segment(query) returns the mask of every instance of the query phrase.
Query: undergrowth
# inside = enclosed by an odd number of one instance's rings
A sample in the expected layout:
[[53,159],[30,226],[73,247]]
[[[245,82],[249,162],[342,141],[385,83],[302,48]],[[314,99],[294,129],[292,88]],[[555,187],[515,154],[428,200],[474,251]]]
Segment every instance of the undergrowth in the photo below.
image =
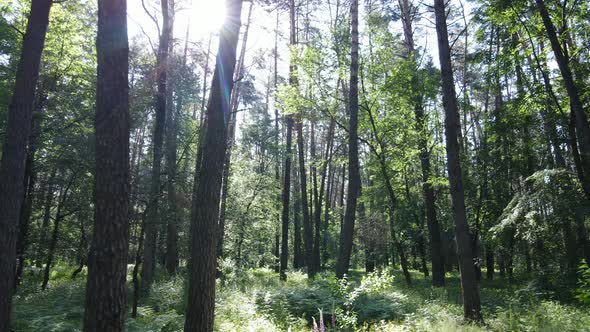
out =
[[[485,324],[480,326],[464,324],[462,320],[461,294],[457,275],[448,276],[446,288],[435,288],[418,273],[413,273],[413,285],[407,286],[399,272],[384,271],[367,275],[353,270],[346,280],[336,280],[331,273],[322,273],[311,282],[302,272],[289,272],[287,282],[282,283],[269,268],[243,271],[227,271],[218,283],[215,330],[220,331],[313,331],[315,323],[319,332],[324,325],[327,331],[590,331],[590,309],[587,305],[561,302],[544,293],[534,282],[515,282],[510,284],[505,280],[482,281],[481,294]],[[40,290],[38,277],[31,277],[20,287],[14,301],[13,330],[18,332],[37,331],[80,331],[84,312],[84,297],[85,275],[81,273],[75,281],[70,279],[70,267],[58,267],[45,291]],[[186,271],[181,271],[177,277],[165,277],[163,273],[158,276],[149,296],[141,300],[137,319],[127,318],[127,331],[165,332],[182,331],[185,305],[185,282],[182,277]]]

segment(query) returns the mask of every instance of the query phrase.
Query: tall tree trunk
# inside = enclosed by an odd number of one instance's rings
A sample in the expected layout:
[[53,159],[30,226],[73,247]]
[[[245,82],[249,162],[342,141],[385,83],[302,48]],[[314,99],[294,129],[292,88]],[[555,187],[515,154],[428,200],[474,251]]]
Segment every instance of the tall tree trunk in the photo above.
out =
[[[285,281],[287,277],[286,273],[288,260],[288,239],[289,217],[290,190],[291,162],[292,129],[294,124],[293,118],[290,113],[286,118],[286,148],[285,167],[283,171],[284,175],[284,180],[282,198],[282,219],[281,242],[280,273],[280,279]],[[290,26],[290,47],[295,47],[297,43],[297,33],[295,23],[296,10],[294,0],[290,0],[289,4]],[[289,70],[289,86],[297,86],[297,67],[291,58]],[[275,77],[275,85],[276,83],[276,75]],[[276,62],[275,69],[276,71]]]
[[163,146],[166,124],[168,73],[169,68],[168,59],[171,29],[171,21],[168,0],[161,0],[162,20],[162,30],[160,35],[156,68],[157,91],[156,96],[155,119],[153,137],[153,156],[151,181],[147,211],[147,216],[145,228],[144,253],[142,273],[142,290],[147,294],[153,281],[156,263],[156,255],[158,231],[158,227],[161,223],[160,218],[161,170],[161,165],[163,154]]
[[16,249],[20,213],[24,191],[24,180],[28,141],[30,136],[35,90],[38,79],[42,51],[44,47],[45,37],[49,20],[49,13],[53,0],[33,0],[25,33],[23,37],[21,53],[17,68],[14,90],[8,112],[8,117],[0,167],[0,271],[4,271],[0,275],[0,331],[8,331],[10,322],[12,296],[14,288]]
[[[302,251],[301,223],[301,200],[300,196],[294,193],[293,202],[293,268],[297,269],[301,268],[305,266],[305,260]],[[300,188],[299,180],[297,172],[295,168],[293,168],[293,172],[294,185],[295,191]]]
[[[428,130],[423,107],[422,87],[419,84],[417,75],[413,75],[412,80],[413,89],[415,89],[413,98],[416,126],[420,136],[418,145],[420,152],[419,156],[422,170],[422,190],[426,211],[426,216],[430,237],[430,247],[432,270],[432,284],[437,287],[444,286],[445,282],[444,277],[444,252],[442,245],[439,225],[436,214],[436,206],[434,189],[430,181],[431,173],[430,152],[428,148]],[[417,69],[412,22],[411,8],[408,0],[399,0],[402,11],[402,20],[405,39],[409,57],[413,64],[416,73]]]
[[[314,270],[319,273],[321,266],[321,261],[320,254],[321,250],[322,226],[321,220],[322,214],[322,206],[324,198],[328,166],[331,161],[332,150],[333,146],[333,140],[335,124],[335,120],[332,120],[328,129],[326,140],[326,144],[323,164],[321,169],[319,193],[317,186],[317,179],[314,179],[314,201],[315,205],[314,214],[315,234],[314,241],[314,249],[313,253],[314,257]],[[312,135],[314,131],[314,129],[312,125]],[[326,211],[328,210],[328,206],[326,203]]]
[[[166,235],[166,257],[165,262],[167,271],[170,275],[176,273],[179,264],[178,241],[178,232],[179,216],[176,185],[178,175],[177,168],[177,143],[178,129],[182,112],[183,102],[183,93],[177,88],[176,106],[173,102],[173,88],[184,85],[182,72],[186,69],[187,50],[188,46],[189,28],[187,27],[185,42],[183,59],[180,68],[177,68],[174,80],[171,80],[166,92],[167,96],[167,115],[168,115],[166,136],[167,150],[166,156],[167,178],[168,217]],[[175,0],[170,0],[170,34],[172,40],[173,38],[173,29],[175,13]],[[174,44],[172,41],[169,45],[169,53],[173,55],[173,48]]]
[[342,230],[340,236],[340,242],[339,253],[336,270],[336,274],[337,278],[341,278],[348,273],[353,242],[354,229],[356,216],[356,209],[360,183],[360,177],[358,151],[358,87],[358,54],[359,50],[358,15],[358,0],[352,0],[351,7],[351,56],[350,75],[349,98],[349,112],[350,116],[349,123],[348,154],[348,160],[349,180],[347,192],[347,200],[345,213]]
[[332,194],[334,190],[335,180],[335,173],[334,165],[328,161],[327,163],[329,167],[328,184],[326,190],[326,203],[324,213],[324,220],[322,228],[322,257],[321,268],[324,269],[326,265],[328,258],[328,247],[329,231],[330,215],[330,211],[333,205]]
[[301,114],[298,114],[296,123],[295,124],[297,134],[298,156],[300,187],[300,195],[302,211],[304,250],[305,264],[307,268],[307,273],[309,278],[314,278],[315,274],[313,259],[313,227],[312,222],[310,219],[310,215],[307,192],[307,180],[305,164],[305,154],[303,140],[303,120]]
[[40,91],[35,106],[36,110],[32,122],[32,131],[28,148],[25,167],[25,180],[24,187],[26,191],[24,195],[20,213],[19,230],[16,248],[17,263],[15,281],[15,290],[20,282],[24,266],[26,248],[28,244],[28,236],[33,204],[33,197],[35,193],[35,188],[37,181],[37,174],[35,162],[35,155],[37,150],[40,137],[40,117],[42,114],[42,109],[46,96],[46,92]]
[[479,289],[472,260],[473,256],[465,205],[464,192],[459,151],[458,134],[457,129],[461,127],[458,122],[459,114],[454,82],[447,28],[445,0],[435,0],[434,4],[442,84],[443,90],[443,103],[445,111],[445,125],[447,157],[450,188],[455,226],[455,235],[457,241],[463,298],[464,316],[466,320],[478,322],[482,321]]
[[311,171],[310,173],[312,186],[310,203],[313,207],[313,211],[310,212],[310,216],[313,229],[313,235],[312,266],[316,274],[320,269],[320,226],[321,214],[320,199],[318,189],[317,169],[316,164],[317,160],[316,151],[315,126],[314,120],[310,121],[311,126],[310,133],[310,167]]
[[127,291],[126,287],[127,259],[129,244],[129,207],[130,191],[129,138],[130,128],[128,82],[128,52],[126,0],[103,0],[99,2],[97,46],[98,71],[95,126],[96,138],[96,167],[94,191],[95,195],[95,221],[91,248],[88,260],[88,276],[87,280],[84,325],[84,332],[113,331],[123,331],[126,314]]
[[291,177],[291,154],[292,136],[293,120],[291,115],[287,115],[286,120],[286,145],[284,173],[284,181],[282,195],[281,240],[280,267],[279,271],[280,273],[280,279],[284,281],[287,277],[286,273],[288,261],[288,240],[289,218],[290,189]]
[[586,194],[590,200],[590,177],[587,175],[590,174],[590,128],[585,110],[580,96],[580,92],[573,76],[568,57],[562,48],[559,41],[555,27],[552,21],[545,3],[543,0],[536,0],[537,7],[541,16],[548,37],[555,56],[556,61],[560,70],[569,99],[571,116],[574,120],[575,128],[575,133],[578,142],[582,169],[584,176],[580,180],[583,185]]
[[[279,12],[277,8],[276,14],[275,41],[273,52],[273,77],[273,90],[275,94],[274,101],[274,113],[275,117],[274,119],[275,129],[274,138],[276,155],[275,170],[275,177],[276,185],[279,189],[281,185],[280,167],[279,140],[280,133],[279,128],[279,115],[276,98],[277,94],[278,76],[278,44]],[[281,221],[279,216],[275,229],[275,249],[274,253],[275,259],[275,264],[274,269],[277,274],[280,269],[280,231]],[[277,201],[281,201],[281,196],[280,193],[277,197]]]
[[235,82],[230,101],[230,109],[231,113],[229,117],[229,125],[227,145],[223,168],[221,200],[220,213],[219,218],[220,236],[218,244],[218,257],[221,257],[223,252],[223,243],[225,235],[226,204],[229,191],[231,158],[233,147],[235,143],[236,119],[240,98],[241,86],[241,79],[244,74],[244,64],[247,47],[247,42],[253,6],[254,2],[250,2],[250,6],[248,12],[248,16],[245,27],[239,58],[234,75],[234,82]]
[[195,171],[195,188],[192,205],[190,245],[189,281],[187,307],[184,330],[188,332],[202,332],[213,331],[215,300],[215,281],[217,262],[217,245],[220,231],[218,223],[223,164],[227,140],[227,124],[229,119],[230,103],[228,96],[232,91],[234,83],[233,77],[236,60],[236,52],[241,21],[242,0],[227,0],[227,13],[220,39],[217,58],[207,110],[207,126],[203,144],[203,157],[200,168]]

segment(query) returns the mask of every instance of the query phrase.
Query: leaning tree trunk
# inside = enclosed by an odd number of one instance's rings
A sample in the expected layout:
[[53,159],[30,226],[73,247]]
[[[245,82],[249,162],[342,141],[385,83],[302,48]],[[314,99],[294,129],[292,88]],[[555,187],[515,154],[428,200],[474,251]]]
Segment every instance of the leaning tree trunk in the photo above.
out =
[[575,134],[578,142],[582,172],[577,174],[584,174],[580,179],[586,194],[590,199],[590,127],[588,123],[587,115],[584,109],[579,90],[573,76],[568,57],[562,48],[554,25],[552,21],[545,3],[543,0],[535,0],[552,47],[555,57],[557,63],[562,76],[569,100],[571,116],[574,120]]
[[152,283],[155,270],[156,258],[157,231],[160,217],[159,212],[161,177],[161,163],[163,155],[163,145],[165,129],[167,102],[166,98],[168,81],[167,77],[168,67],[168,57],[171,29],[168,0],[161,0],[162,16],[162,30],[159,43],[156,68],[157,86],[155,109],[156,111],[153,138],[153,158],[150,190],[147,211],[147,216],[145,228],[144,255],[142,273],[142,290],[147,293]]
[[241,87],[241,79],[243,75],[244,64],[247,47],[247,43],[253,6],[254,2],[250,2],[247,21],[245,28],[238,62],[235,69],[234,78],[235,85],[231,95],[230,104],[229,128],[228,133],[227,145],[223,168],[222,183],[221,201],[219,218],[220,236],[218,243],[218,257],[221,257],[223,252],[223,246],[225,235],[225,228],[227,201],[230,188],[230,176],[231,158],[233,147],[235,143],[235,138],[237,114],[240,99]]
[[100,0],[98,10],[97,57],[98,65],[97,94],[95,123],[96,143],[95,202],[95,221],[91,248],[88,260],[88,272],[84,321],[84,331],[123,331],[126,314],[127,291],[126,287],[127,259],[129,244],[129,207],[130,193],[129,136],[130,132],[128,74],[129,69],[128,58],[129,51],[127,33],[126,0]]
[[31,123],[35,90],[38,78],[42,51],[44,47],[45,37],[49,20],[49,13],[53,0],[33,0],[25,34],[22,43],[21,55],[17,68],[14,90],[8,112],[8,118],[0,168],[0,272],[0,303],[0,331],[9,331],[11,303],[14,286],[15,271],[16,245],[20,212],[24,190],[24,182],[25,164],[28,142],[31,130]]
[[340,245],[339,254],[337,262],[336,273],[337,278],[343,278],[348,273],[353,243],[353,239],[356,214],[356,208],[360,185],[360,177],[358,151],[358,111],[359,107],[358,102],[358,70],[359,66],[358,59],[359,46],[358,19],[358,0],[352,0],[351,9],[351,55],[350,76],[349,99],[349,112],[350,116],[349,123],[348,156],[349,181],[347,191],[347,200],[345,213],[342,230],[340,236]]
[[438,42],[439,55],[443,93],[443,104],[445,111],[445,126],[448,169],[456,238],[458,249],[464,312],[464,318],[469,321],[482,322],[479,288],[473,263],[473,256],[465,205],[465,201],[460,159],[460,148],[458,140],[459,114],[455,90],[447,28],[445,0],[435,0],[434,4]]
[[219,44],[216,63],[207,110],[207,126],[203,144],[203,155],[200,168],[195,170],[195,179],[196,185],[192,205],[190,242],[189,283],[186,315],[184,331],[189,332],[202,332],[213,331],[215,300],[215,285],[217,253],[217,245],[220,232],[218,222],[221,185],[228,130],[227,125],[230,108],[228,97],[231,93],[234,85],[233,77],[236,60],[236,52],[241,20],[242,0],[227,0],[227,14]]

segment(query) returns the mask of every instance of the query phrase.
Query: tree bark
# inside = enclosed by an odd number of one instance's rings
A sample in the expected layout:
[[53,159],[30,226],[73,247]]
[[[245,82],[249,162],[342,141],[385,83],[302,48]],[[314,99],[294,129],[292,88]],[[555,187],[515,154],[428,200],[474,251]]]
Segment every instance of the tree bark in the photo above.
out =
[[129,69],[128,56],[129,51],[127,33],[126,0],[100,0],[98,10],[97,57],[98,63],[97,95],[95,124],[96,140],[95,205],[95,221],[92,243],[88,260],[88,275],[86,287],[86,300],[84,320],[84,332],[113,331],[123,331],[126,314],[127,291],[126,287],[127,261],[129,242],[129,207],[130,191],[129,138],[130,130],[128,74]]
[[223,164],[226,149],[230,102],[227,96],[231,95],[234,83],[233,77],[236,60],[236,52],[241,21],[242,0],[227,0],[227,13],[220,37],[216,63],[207,110],[207,126],[203,144],[203,156],[200,169],[195,169],[195,190],[193,195],[190,238],[189,284],[186,316],[184,330],[188,332],[202,332],[213,331],[215,300],[215,282],[217,263],[217,247],[220,231],[218,223]]
[[28,141],[30,136],[34,96],[39,74],[40,63],[49,19],[49,14],[53,1],[49,0],[34,0],[31,4],[31,9],[22,43],[21,56],[18,62],[14,90],[8,110],[8,117],[0,167],[0,271],[4,271],[0,276],[0,331],[8,331],[10,322],[12,296],[14,288],[16,249],[20,213],[24,191],[24,175]]
[[353,242],[354,229],[356,216],[356,209],[360,183],[360,177],[358,151],[358,111],[359,107],[358,102],[358,70],[359,66],[358,59],[359,48],[358,17],[358,0],[352,0],[351,7],[351,56],[350,75],[349,98],[349,112],[350,116],[349,123],[348,154],[348,160],[349,180],[347,192],[347,200],[345,213],[342,230],[340,236],[340,245],[336,271],[337,278],[343,278],[348,273]]
[[458,249],[464,312],[464,318],[469,321],[481,322],[482,320],[479,290],[472,259],[473,257],[466,212],[464,192],[460,159],[460,147],[458,142],[459,114],[454,82],[447,28],[445,0],[434,0],[434,5],[440,64],[443,93],[443,104],[445,111],[445,122],[446,144],[449,180],[455,226],[455,233]]

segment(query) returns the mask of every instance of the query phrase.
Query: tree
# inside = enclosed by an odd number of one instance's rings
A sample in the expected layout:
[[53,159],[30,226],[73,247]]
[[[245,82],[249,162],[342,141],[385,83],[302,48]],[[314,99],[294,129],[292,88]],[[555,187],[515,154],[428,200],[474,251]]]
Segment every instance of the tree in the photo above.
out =
[[448,171],[455,227],[455,234],[458,250],[464,313],[465,320],[478,322],[482,321],[479,287],[476,280],[471,243],[466,211],[460,156],[460,149],[457,130],[460,128],[458,107],[455,88],[447,28],[445,0],[435,0],[434,4],[436,24],[443,95],[443,104],[445,111],[445,131]]
[[[582,169],[577,171],[581,176],[580,180],[583,185],[586,195],[590,198],[590,128],[579,89],[573,75],[567,49],[562,48],[554,25],[549,14],[545,1],[541,0],[536,0],[537,7],[539,11],[557,63],[562,76],[569,100],[571,117],[573,121],[575,129],[575,136],[579,145],[580,163],[577,167]],[[565,30],[564,34],[569,34]]]
[[0,167],[0,270],[4,271],[0,277],[0,331],[9,331],[12,295],[14,287],[16,250],[20,214],[24,191],[25,164],[27,155],[27,147],[31,132],[31,125],[33,113],[36,87],[38,79],[41,57],[44,46],[46,33],[49,22],[49,13],[53,2],[49,0],[33,0],[31,4],[31,9],[23,40],[20,59],[18,65],[12,100],[9,107],[7,129],[2,152],[2,161]]
[[248,12],[248,17],[244,31],[240,53],[235,70],[234,77],[235,82],[230,101],[230,109],[228,139],[225,158],[224,159],[221,200],[219,220],[220,233],[220,237],[218,245],[218,256],[221,257],[223,252],[223,246],[225,231],[226,208],[226,203],[230,186],[230,167],[232,151],[235,144],[235,133],[237,125],[237,112],[240,101],[241,83],[244,73],[244,64],[246,53],[248,36],[251,20],[252,11],[254,2],[251,2]]
[[[177,139],[182,107],[182,91],[176,91],[176,105],[174,105],[173,96],[173,86],[177,87],[181,85],[182,75],[179,69],[175,71],[174,79],[169,78],[169,83],[166,90],[166,103],[168,120],[166,122],[167,127],[166,132],[166,151],[167,185],[168,220],[166,234],[166,254],[165,263],[168,274],[175,274],[179,264],[178,243],[178,231],[179,215],[177,199],[176,181],[178,176],[177,171]],[[175,8],[175,0],[170,0],[169,6],[170,12],[170,36],[173,36],[173,31]],[[188,26],[181,69],[182,70],[186,69],[186,65],[188,38]],[[170,42],[168,53],[174,55],[174,42]]]
[[349,182],[348,182],[346,207],[342,230],[340,236],[340,245],[337,265],[336,270],[336,277],[341,278],[348,273],[353,242],[353,237],[356,214],[356,208],[360,187],[360,180],[358,149],[358,111],[359,107],[358,100],[358,54],[359,50],[358,29],[358,0],[352,0],[351,7],[351,53],[350,78],[348,108],[349,112],[348,163]]
[[89,269],[87,281],[84,323],[84,331],[123,331],[126,314],[126,293],[127,259],[129,236],[129,196],[130,192],[129,175],[129,120],[128,53],[126,0],[101,0],[98,4],[98,20],[97,49],[98,69],[95,127],[96,139],[95,198],[95,223],[91,249],[88,260]]
[[[286,117],[286,136],[285,165],[283,171],[284,176],[282,192],[282,204],[281,227],[281,247],[279,269],[281,280],[285,281],[287,277],[286,273],[288,261],[288,253],[289,247],[288,245],[289,213],[291,178],[291,153],[293,121],[293,116],[289,113]],[[290,22],[290,46],[294,48],[296,44],[295,7],[294,0],[290,0],[289,4]],[[292,58],[289,69],[289,85],[294,87],[297,83],[296,73],[297,68]]]
[[242,0],[226,0],[227,16],[221,31],[216,63],[207,110],[207,124],[203,147],[203,158],[200,163],[201,167],[195,170],[195,185],[192,206],[190,240],[189,283],[187,307],[184,331],[213,331],[215,300],[215,281],[217,262],[217,246],[220,231],[218,223],[220,196],[223,174],[223,164],[226,149],[230,101],[229,97],[234,85],[233,78],[241,18]]
[[155,108],[156,112],[153,136],[153,159],[151,179],[150,195],[147,208],[147,214],[145,226],[144,256],[142,274],[142,288],[144,292],[148,292],[152,282],[155,270],[158,226],[160,218],[159,205],[161,192],[161,165],[163,154],[163,146],[166,123],[168,76],[168,71],[169,45],[172,38],[172,19],[170,13],[170,5],[168,0],[161,0],[162,20],[162,31],[161,31],[156,64],[156,72],[157,90],[155,98]]
[[[423,103],[423,97],[418,75],[415,70],[412,77],[413,87],[413,99],[417,130],[420,136],[419,140],[420,158],[422,173],[422,188],[426,212],[426,216],[430,237],[430,248],[432,268],[432,282],[434,286],[444,286],[444,256],[441,242],[440,227],[437,219],[436,212],[435,192],[431,182],[431,169],[430,152],[428,147],[427,130],[427,123],[424,112]],[[413,68],[417,71],[416,54],[414,43],[414,34],[412,26],[412,21],[411,6],[409,0],[399,0],[402,11],[402,20],[406,45],[408,52],[408,60],[412,62]]]

